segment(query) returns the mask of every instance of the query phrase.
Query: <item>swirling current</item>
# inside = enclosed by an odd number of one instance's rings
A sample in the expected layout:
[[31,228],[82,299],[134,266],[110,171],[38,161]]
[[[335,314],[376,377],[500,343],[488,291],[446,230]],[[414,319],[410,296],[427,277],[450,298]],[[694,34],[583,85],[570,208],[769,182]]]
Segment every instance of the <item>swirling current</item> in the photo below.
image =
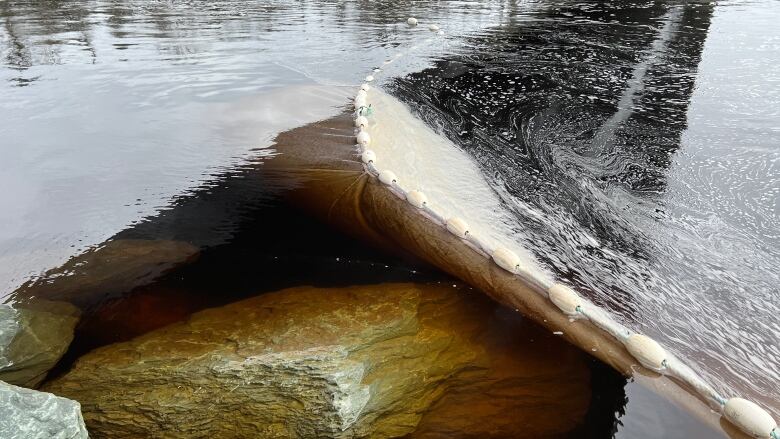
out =
[[[777,116],[777,72],[755,79],[747,60],[703,58],[705,44],[723,44],[708,34],[716,7],[707,3],[630,3],[616,11],[611,4],[555,4],[471,35],[457,52],[435,60],[434,66],[393,81],[391,88],[425,120],[468,152],[478,163],[507,208],[515,214],[515,227],[539,261],[612,313],[623,323],[658,338],[690,362],[724,394],[749,393],[776,407],[780,369],[777,362],[778,334],[778,266],[780,262],[778,202],[780,175],[777,125],[758,119],[739,102],[760,93],[769,116]],[[728,69],[728,77],[703,77],[714,73],[698,71],[701,64]],[[751,88],[742,83],[745,95],[732,91],[729,82],[753,82]],[[776,63],[780,39],[769,41]]]
[[[760,403],[780,419],[780,330],[780,52],[780,11],[775,0],[734,1],[631,0],[427,1],[202,1],[91,0],[55,1],[0,0],[0,184],[0,299],[11,302],[18,287],[70,258],[116,236],[185,240],[205,249],[243,238],[240,225],[252,221],[287,187],[256,170],[274,155],[272,139],[281,132],[336,115],[367,71],[401,52],[406,53],[374,83],[404,101],[414,113],[472,157],[508,211],[522,244],[546,269],[612,313],[623,325],[649,334],[690,363],[725,396],[740,395]],[[282,234],[270,245],[264,235],[256,240],[269,248],[262,275],[296,277],[273,266],[280,253],[293,259],[309,242],[291,247]],[[369,273],[368,267],[339,271],[317,258],[319,270],[337,278],[346,272]],[[428,44],[426,23],[437,23],[446,33]],[[283,215],[270,226],[295,230],[296,225]],[[422,25],[409,29],[405,20],[416,15]],[[650,422],[644,433],[666,434]],[[329,92],[302,92],[327,85]],[[203,207],[200,197],[217,199]],[[299,279],[316,278],[312,269]]]

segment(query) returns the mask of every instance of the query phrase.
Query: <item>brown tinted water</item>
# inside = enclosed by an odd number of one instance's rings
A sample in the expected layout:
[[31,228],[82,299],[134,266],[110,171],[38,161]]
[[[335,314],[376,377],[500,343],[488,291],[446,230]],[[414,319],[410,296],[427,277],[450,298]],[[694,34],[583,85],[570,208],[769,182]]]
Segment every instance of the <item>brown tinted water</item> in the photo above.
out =
[[[100,344],[124,339],[186,316],[194,310],[286,286],[307,283],[328,285],[435,280],[441,275],[409,262],[389,259],[329,231],[277,203],[290,182],[255,170],[272,154],[271,139],[281,131],[335,114],[343,102],[338,94],[307,98],[284,88],[305,84],[356,84],[365,70],[417,40],[417,34],[407,32],[402,20],[413,14],[448,26],[446,44],[427,46],[399,63],[395,93],[419,107],[421,116],[450,136],[476,157],[506,199],[546,212],[565,212],[545,226],[519,212],[517,225],[537,257],[582,288],[624,320],[652,332],[696,362],[704,375],[734,387],[726,393],[755,393],[777,408],[776,332],[773,318],[777,313],[777,117],[777,11],[770,2],[494,2],[298,3],[90,1],[56,2],[8,1],[0,3],[2,59],[0,93],[0,180],[7,189],[0,196],[0,288],[6,300],[18,286],[109,239],[141,239],[188,243],[200,251],[200,259],[128,294],[124,288],[83,301],[88,314],[63,368],[78,354]],[[680,412],[628,384],[623,428],[607,422],[619,437],[692,437],[707,434]],[[477,103],[511,91],[517,95],[505,106],[469,106],[459,96]],[[594,262],[586,267],[572,263],[580,256]],[[594,392],[595,406],[612,407]],[[605,427],[593,437],[610,436]],[[550,259],[551,248],[564,258]]]
[[[343,287],[405,281],[451,285],[467,292],[467,307],[488,319],[489,330],[482,335],[478,343],[503,354],[494,358],[487,369],[494,387],[484,388],[485,384],[452,387],[424,416],[412,437],[483,437],[490,430],[493,437],[714,437],[720,434],[642,386],[628,382],[622,376],[516,312],[500,306],[474,290],[410,257],[388,256],[362,244],[280,202],[257,203],[246,195],[258,180],[276,175],[258,164],[214,182],[209,189],[180,201],[178,207],[115,236],[112,242],[151,242],[164,236],[166,241],[183,242],[192,231],[183,226],[172,234],[171,221],[178,216],[208,218],[198,212],[215,212],[227,205],[243,214],[231,225],[234,237],[225,243],[205,248],[200,254],[148,284],[115,295],[96,295],[80,304],[86,312],[76,330],[75,341],[49,379],[54,379],[68,372],[77,358],[98,347],[131,339],[187,318],[195,312],[293,286]],[[500,392],[502,376],[515,376],[519,367],[533,378],[521,386],[523,398],[504,393],[503,401],[517,401],[507,405],[490,396],[491,392]],[[573,382],[543,377],[562,361],[580,364],[569,372],[582,375]],[[573,391],[568,404],[528,406],[530,400],[541,403],[545,394],[565,394]],[[270,233],[281,229],[296,230],[294,234]],[[303,140],[309,137],[293,133],[288,138]],[[199,227],[215,228],[204,219]],[[210,221],[222,222],[225,216]]]

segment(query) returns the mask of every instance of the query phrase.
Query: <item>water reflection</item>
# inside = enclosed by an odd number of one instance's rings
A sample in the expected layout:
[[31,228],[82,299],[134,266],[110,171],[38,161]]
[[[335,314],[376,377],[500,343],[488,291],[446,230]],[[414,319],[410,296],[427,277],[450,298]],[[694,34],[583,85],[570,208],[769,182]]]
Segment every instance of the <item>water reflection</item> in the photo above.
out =
[[[263,4],[234,1],[212,2],[84,1],[51,2],[11,1],[0,4],[0,48],[3,58],[0,67],[1,163],[11,163],[0,176],[0,184],[13,189],[0,195],[0,297],[31,278],[171,203],[172,199],[267,146],[278,131],[334,114],[332,101],[300,101],[297,108],[273,112],[274,101],[267,95],[279,87],[306,84],[353,84],[363,77],[365,67],[382,62],[394,48],[417,40],[416,33],[398,32],[407,14],[426,10],[431,19],[447,21],[466,33],[495,18],[500,5],[477,2],[443,3],[432,9],[424,3],[400,3],[392,6],[346,2],[278,2]],[[267,101],[266,107],[246,110],[241,124],[228,120],[232,106],[251,97]],[[398,75],[426,64],[424,58],[410,57],[396,64]]]
[[[599,289],[609,277],[610,292],[593,298],[631,315],[632,290],[648,276],[642,267],[654,252],[643,230],[635,224],[631,214],[658,216],[644,205],[664,189],[665,171],[686,127],[685,116],[712,7],[697,5],[667,9],[659,5],[618,8],[597,4],[554,8],[474,36],[463,55],[442,60],[434,67],[396,82],[396,92],[408,100],[424,97],[422,102],[434,110],[426,116],[433,125],[445,121],[443,130],[477,158],[490,174],[497,174],[498,189],[532,233],[526,245],[537,250],[538,258],[566,273],[583,288]],[[600,269],[567,273],[583,255],[594,261]],[[631,258],[632,272],[614,269],[626,261],[609,251],[617,250]],[[569,259],[557,261],[554,255],[563,254],[574,244],[587,254],[569,254]],[[567,212],[555,212],[567,205]],[[558,217],[550,224],[550,215]]]
[[[267,171],[262,160],[227,171],[173,203],[170,207],[122,231],[89,253],[102,256],[66,266],[17,290],[11,297],[18,303],[30,300],[67,300],[79,305],[83,311],[73,344],[55,369],[48,375],[50,380],[67,372],[79,357],[94,348],[129,339],[184,319],[203,308],[220,306],[262,293],[300,285],[326,287],[395,282],[436,282],[456,285],[457,281],[416,261],[384,255],[350,239],[278,201],[278,195],[299,184],[295,175]],[[480,294],[474,297],[474,303],[494,309],[490,332],[480,343],[510,345],[509,356],[489,365],[488,374],[500,376],[508,370],[529,368],[569,351],[588,367],[582,373],[590,379],[587,385],[576,379],[572,382],[588,388],[587,409],[581,420],[580,413],[556,413],[559,407],[544,407],[545,416],[534,425],[518,424],[516,417],[527,421],[527,414],[495,410],[497,396],[469,394],[468,390],[448,392],[443,395],[476,404],[464,425],[487,423],[502,426],[498,431],[507,432],[545,431],[559,417],[577,425],[565,435],[584,437],[721,437],[718,433],[643,388],[629,383],[632,399],[626,398],[626,380],[618,372],[563,345],[562,340],[514,311],[496,305]],[[107,275],[117,263],[125,274],[133,263],[161,265],[162,244],[175,242],[193,244],[203,249],[197,257],[165,265],[165,271],[142,279],[120,277],[115,285]],[[502,388],[500,397],[516,403],[509,407],[525,406],[537,385],[541,394],[547,395],[545,389],[565,389],[568,381],[556,383],[535,380],[530,383],[503,383],[499,380],[495,385]],[[420,437],[471,437],[451,427],[452,415],[436,404],[420,423]],[[77,294],[63,295],[76,267],[91,273],[101,287],[89,289],[95,282],[79,282]],[[135,254],[134,260],[122,260],[104,249],[120,244],[122,254]],[[153,255],[142,256],[134,250],[140,246],[155,246]],[[529,387],[519,398],[502,387]],[[658,423],[646,424],[646,417],[658,418]],[[498,432],[494,437],[518,437]]]
[[[261,215],[287,183],[246,174],[273,153],[270,141],[278,132],[338,113],[347,91],[313,95],[287,88],[315,84],[355,84],[366,70],[419,39],[421,33],[407,30],[402,20],[413,14],[446,25],[448,36],[444,45],[425,46],[397,63],[395,90],[426,119],[473,154],[518,219],[516,226],[539,259],[638,328],[649,332],[699,364],[703,372],[744,394],[755,394],[772,408],[780,372],[772,360],[777,346],[778,242],[777,71],[776,9],[768,1],[745,5],[675,2],[547,2],[284,2],[8,1],[0,2],[0,116],[0,162],[5,165],[0,177],[0,243],[0,297],[62,262],[113,237],[187,240],[205,249],[203,259],[227,243],[261,242],[242,235],[234,219]],[[743,55],[740,65],[730,65],[724,58]],[[238,281],[250,271],[237,271],[226,277]],[[262,261],[272,267],[273,245]],[[326,272],[332,267],[316,258]]]
[[[752,190],[762,191],[759,197],[770,200],[779,177],[770,164],[778,156],[751,145],[739,153],[740,163],[723,168],[718,156],[731,154],[718,148],[708,149],[711,137],[693,146],[701,160],[680,173],[669,171],[687,161],[680,148],[691,150],[689,119],[706,120],[713,110],[691,105],[715,7],[709,3],[549,3],[547,7],[523,14],[471,36],[461,49],[436,61],[435,66],[394,81],[393,90],[431,124],[472,154],[518,221],[515,226],[537,258],[618,315],[624,323],[659,337],[677,352],[699,364],[725,394],[750,394],[772,408],[780,372],[767,349],[778,341],[771,323],[776,313],[778,247],[772,243],[778,227],[777,215],[747,213],[735,201],[730,212],[718,213],[706,205],[699,194],[706,193],[714,200],[743,197]],[[736,181],[747,165],[760,170],[751,183],[728,187],[712,182],[712,171]],[[736,76],[758,77],[776,68],[772,61],[751,59],[765,69],[744,68]],[[776,137],[772,123],[759,122],[763,146]],[[735,209],[743,217],[752,215],[749,228],[731,227]],[[752,125],[757,122],[726,111],[722,118]],[[757,39],[773,38],[768,26],[758,30]],[[685,202],[694,198],[703,202],[695,208]],[[689,173],[709,176],[701,179],[688,178]],[[763,14],[757,5],[751,14]],[[772,81],[758,82],[770,88]]]

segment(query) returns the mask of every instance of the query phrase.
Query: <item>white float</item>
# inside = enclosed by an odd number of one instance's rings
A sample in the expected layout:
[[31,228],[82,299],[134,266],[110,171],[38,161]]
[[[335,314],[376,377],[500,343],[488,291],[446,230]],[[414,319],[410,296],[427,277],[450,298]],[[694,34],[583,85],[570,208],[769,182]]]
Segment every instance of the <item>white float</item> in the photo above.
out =
[[631,334],[625,341],[626,348],[632,356],[640,362],[644,366],[655,371],[661,371],[666,367],[665,363],[667,355],[663,347],[651,338],[641,334]]
[[356,137],[357,143],[365,147],[369,145],[371,141],[370,135],[365,131],[360,131],[357,135]]
[[366,91],[361,89],[356,93],[356,97],[360,96],[367,97],[367,93]]
[[421,208],[426,205],[427,201],[427,197],[423,193],[416,190],[411,190],[406,194],[408,202],[417,208]]
[[376,163],[376,156],[374,152],[374,151],[366,149],[361,155],[361,159],[363,163],[367,164],[372,163]]
[[392,171],[388,170],[384,170],[379,173],[378,177],[381,182],[387,185],[392,185],[393,183],[397,183],[397,177]]
[[465,221],[460,218],[456,217],[452,217],[447,220],[446,225],[447,230],[457,236],[462,238],[466,236],[469,232],[468,225]]
[[367,106],[366,96],[364,95],[359,95],[355,97],[354,101],[354,105],[356,109]]
[[410,26],[415,26],[418,24],[418,20],[416,18],[412,17],[410,17],[409,19],[408,17],[407,24]]
[[361,127],[367,127],[368,125],[368,119],[364,116],[358,116],[355,120],[355,126],[360,128]]
[[730,422],[745,432],[757,438],[768,438],[772,437],[772,433],[778,426],[776,422],[769,413],[753,402],[740,398],[731,398],[726,402],[723,412],[724,417]]
[[370,85],[368,84],[362,84],[360,88],[360,90],[365,91],[367,91],[366,92],[370,90]]
[[366,82],[370,82],[374,80],[374,77],[371,75],[367,75],[369,76],[366,76],[365,80]]
[[550,300],[560,309],[565,313],[569,315],[576,315],[581,308],[581,298],[570,288],[562,284],[556,284],[549,288],[548,293]]
[[429,27],[429,30],[434,31],[439,31],[440,27],[435,24],[431,24]]
[[497,265],[505,270],[510,272],[515,273],[519,267],[520,263],[520,258],[513,252],[503,247],[497,247],[493,252],[491,256],[493,260]]

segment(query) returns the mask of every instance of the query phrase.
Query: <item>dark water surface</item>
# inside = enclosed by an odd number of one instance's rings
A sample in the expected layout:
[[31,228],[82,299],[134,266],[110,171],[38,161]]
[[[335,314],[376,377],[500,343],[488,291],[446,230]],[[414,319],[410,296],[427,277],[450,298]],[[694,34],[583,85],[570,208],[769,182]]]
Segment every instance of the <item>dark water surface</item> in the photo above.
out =
[[777,318],[780,313],[780,213],[780,32],[776,31],[780,10],[775,2],[726,3],[688,2],[549,2],[532,11],[521,10],[500,24],[469,34],[463,46],[434,61],[434,66],[393,81],[392,88],[424,118],[474,157],[507,207],[513,211],[526,245],[542,263],[615,314],[628,327],[653,335],[689,361],[725,395],[747,394],[778,410],[780,332]]
[[[648,332],[686,358],[725,393],[746,395],[776,409],[780,387],[779,345],[780,175],[780,8],[771,0],[750,2],[542,1],[516,2],[159,2],[117,1],[0,1],[0,230],[0,297],[7,296],[24,282],[109,238],[183,239],[204,249],[199,265],[177,271],[149,288],[192,299],[191,311],[252,293],[305,283],[327,285],[400,280],[438,280],[440,275],[344,241],[275,203],[288,184],[261,173],[262,161],[272,156],[271,141],[277,133],[337,114],[350,90],[310,94],[308,85],[357,85],[368,68],[422,39],[424,28],[410,32],[402,21],[413,15],[440,24],[447,36],[400,59],[384,85],[474,158],[515,216],[526,245],[542,263],[635,329]],[[712,433],[648,393],[604,371],[593,395],[600,413],[593,414],[593,437],[708,437]],[[102,335],[100,323],[112,306],[103,302],[103,315],[79,330],[88,335],[70,356],[128,334]],[[297,246],[263,234],[279,229],[300,235]],[[307,247],[305,237],[324,236]]]

